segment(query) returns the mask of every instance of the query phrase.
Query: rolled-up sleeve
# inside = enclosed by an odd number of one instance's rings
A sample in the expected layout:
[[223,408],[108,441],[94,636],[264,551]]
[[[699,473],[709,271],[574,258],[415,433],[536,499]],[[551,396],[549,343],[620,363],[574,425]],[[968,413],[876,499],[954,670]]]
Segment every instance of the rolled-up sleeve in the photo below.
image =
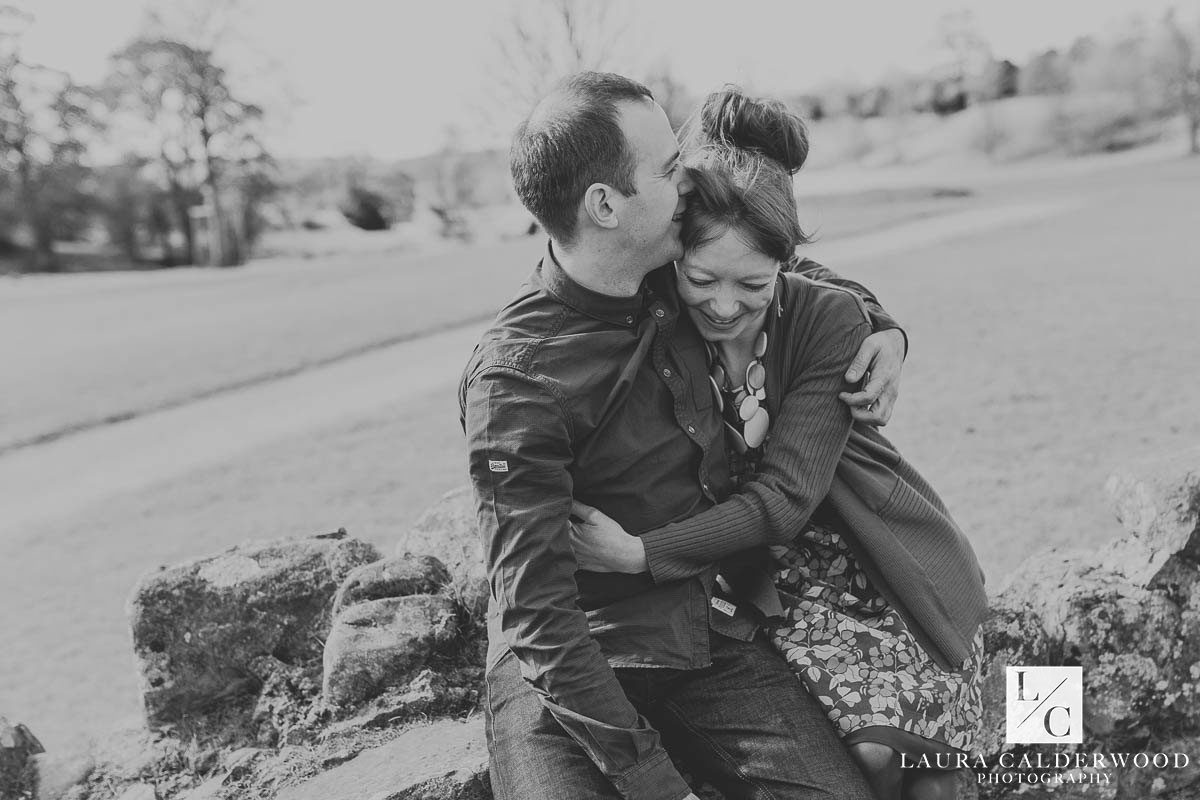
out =
[[523,676],[539,691],[548,710],[580,745],[625,798],[632,800],[678,800],[690,792],[662,747],[658,734],[631,705],[597,643],[591,638],[585,613],[577,606],[576,561],[569,542],[568,525],[573,486],[568,468],[572,460],[570,417],[563,401],[541,380],[515,369],[492,367],[469,381],[464,398],[464,426],[468,442],[470,475],[476,497],[483,547],[493,598],[507,645],[520,662]]

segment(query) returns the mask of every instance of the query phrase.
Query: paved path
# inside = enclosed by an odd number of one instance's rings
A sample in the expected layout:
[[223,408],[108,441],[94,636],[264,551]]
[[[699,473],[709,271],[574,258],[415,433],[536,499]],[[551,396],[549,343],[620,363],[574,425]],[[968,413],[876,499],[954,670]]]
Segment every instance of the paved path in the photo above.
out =
[[476,323],[360,355],[285,378],[226,393],[12,451],[0,459],[0,485],[3,489],[0,543],[8,532],[72,513],[115,494],[132,490],[207,466],[226,462],[269,442],[365,414],[385,404],[419,396],[457,376],[483,327]]
[[[268,442],[369,412],[383,405],[421,395],[455,377],[484,326],[475,323],[342,359],[283,378],[228,391],[164,410],[148,412],[0,455],[0,508],[4,509],[0,535],[60,516],[66,516],[117,493],[129,491],[202,467],[227,461]],[[1070,202],[1056,201],[981,208],[943,215],[815,248],[814,256],[826,263],[841,265],[895,253],[989,230],[1044,218],[1072,207]]]

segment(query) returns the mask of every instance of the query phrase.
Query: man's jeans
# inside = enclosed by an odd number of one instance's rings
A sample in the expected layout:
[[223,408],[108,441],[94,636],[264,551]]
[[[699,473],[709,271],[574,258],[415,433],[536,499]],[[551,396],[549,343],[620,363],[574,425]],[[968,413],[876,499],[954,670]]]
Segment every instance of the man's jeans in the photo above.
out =
[[[871,800],[871,791],[820,707],[762,635],[749,644],[712,632],[712,666],[701,670],[617,669],[617,675],[632,704],[657,728],[669,752],[724,793],[728,800],[801,799]],[[621,797],[582,750],[545,709],[534,689],[521,678],[516,658],[509,651],[487,673],[487,730],[493,790],[497,800],[611,800]]]

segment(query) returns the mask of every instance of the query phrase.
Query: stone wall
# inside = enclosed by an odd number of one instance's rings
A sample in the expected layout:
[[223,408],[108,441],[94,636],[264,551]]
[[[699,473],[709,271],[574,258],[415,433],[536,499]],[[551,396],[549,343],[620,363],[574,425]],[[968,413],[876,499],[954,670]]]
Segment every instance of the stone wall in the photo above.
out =
[[[484,800],[490,796],[479,704],[484,646],[481,621],[487,595],[470,496],[462,490],[446,496],[407,531],[389,558],[344,533],[247,545],[146,576],[128,605],[147,721],[142,728],[116,732],[91,753],[79,756],[46,754],[28,728],[0,720],[0,797],[84,800],[228,800],[232,798]],[[1200,752],[1200,461],[1199,450],[1121,470],[1106,486],[1126,535],[1102,547],[1043,551],[1027,560],[993,598],[993,614],[986,627],[985,716],[981,748],[987,763],[1031,748],[1004,743],[1005,666],[1076,665],[1084,667],[1086,742],[1065,750]],[[1178,798],[1200,796],[1196,763],[1189,770],[1120,772],[1113,786],[1057,789],[1053,798]],[[984,783],[979,797],[1007,797],[1014,789]],[[975,793],[975,774],[965,772],[966,798]]]

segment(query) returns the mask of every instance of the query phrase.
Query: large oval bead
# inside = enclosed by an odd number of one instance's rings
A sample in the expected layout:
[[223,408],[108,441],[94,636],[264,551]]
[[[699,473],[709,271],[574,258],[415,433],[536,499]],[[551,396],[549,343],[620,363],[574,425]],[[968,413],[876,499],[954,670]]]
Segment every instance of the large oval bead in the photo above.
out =
[[741,403],[738,407],[738,413],[740,418],[744,421],[749,421],[760,408],[760,403],[756,396],[749,394]]
[[757,411],[744,425],[743,436],[748,447],[753,448],[761,446],[765,440],[769,426],[769,415],[765,408],[760,407]]
[[765,387],[765,368],[761,362],[755,361],[748,366],[746,376],[746,386],[752,390],[757,390]]

